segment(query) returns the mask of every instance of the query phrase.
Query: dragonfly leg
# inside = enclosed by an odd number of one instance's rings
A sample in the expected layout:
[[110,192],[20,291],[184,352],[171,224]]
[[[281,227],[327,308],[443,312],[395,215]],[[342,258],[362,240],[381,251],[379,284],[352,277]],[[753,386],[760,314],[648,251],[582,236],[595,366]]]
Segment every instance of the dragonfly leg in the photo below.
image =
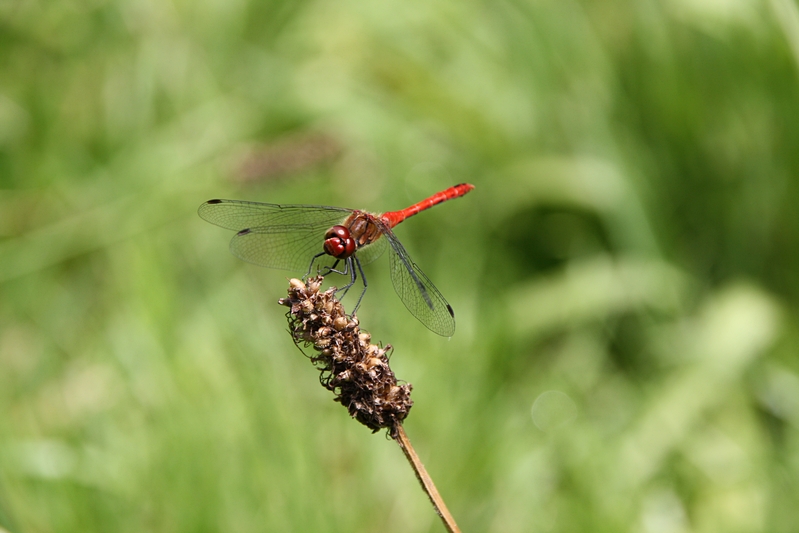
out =
[[[357,281],[357,273],[359,272],[364,285],[363,289],[351,314],[355,314],[365,294],[367,286],[367,281],[361,263],[356,256],[349,256],[344,261],[344,268],[340,270],[336,268],[342,260],[338,259],[330,266],[326,266],[321,274],[325,276],[331,273],[335,273],[343,275],[350,274],[350,281],[344,287],[337,289],[336,294],[340,294],[339,298],[343,298],[347,294],[349,290]],[[306,277],[308,277],[315,261],[326,253],[321,253],[314,256],[309,267]]]
[[[361,277],[363,284],[363,289],[354,308],[353,307],[352,315],[354,315],[359,307],[364,296],[368,285],[366,277],[364,273],[360,262],[356,256],[354,259]],[[351,284],[355,282],[354,272],[353,268],[353,278]]]
[[[354,284],[356,280],[356,273],[355,269],[352,265],[353,257],[348,257],[345,261],[345,266],[344,270],[340,272],[336,271],[337,273],[346,275],[348,272],[350,275],[350,282],[346,285],[338,289],[336,293],[341,293],[340,298],[343,298]],[[357,262],[357,259],[354,260]]]
[[313,257],[310,262],[308,269],[305,275],[306,279],[310,277],[313,266],[317,259],[322,256],[327,255],[326,252],[322,252],[313,256]]
[[345,266],[343,270],[337,270],[336,268],[339,263],[342,259],[337,259],[333,265],[325,267],[326,270],[320,275],[326,276],[331,273],[342,274],[340,275],[345,275],[349,273],[348,268],[348,264],[345,260]]

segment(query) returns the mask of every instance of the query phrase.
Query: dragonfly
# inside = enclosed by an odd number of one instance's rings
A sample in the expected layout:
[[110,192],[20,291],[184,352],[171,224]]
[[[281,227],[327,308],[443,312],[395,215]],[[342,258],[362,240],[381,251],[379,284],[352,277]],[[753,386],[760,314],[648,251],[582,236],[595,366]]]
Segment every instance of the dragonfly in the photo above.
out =
[[363,285],[363,290],[353,310],[354,315],[368,287],[362,265],[372,262],[389,249],[390,275],[395,291],[410,313],[429,329],[440,336],[451,337],[455,329],[454,312],[441,293],[411,258],[391,229],[408,218],[443,202],[461,197],[473,189],[474,185],[463,183],[448,188],[404,209],[377,214],[355,209],[317,205],[287,204],[272,204],[238,200],[212,199],[202,204],[198,210],[199,216],[210,223],[236,232],[230,243],[231,254],[245,261],[265,267],[306,273],[308,278],[315,264],[325,273],[350,274],[350,282],[339,290],[345,293],[355,284],[359,274]]

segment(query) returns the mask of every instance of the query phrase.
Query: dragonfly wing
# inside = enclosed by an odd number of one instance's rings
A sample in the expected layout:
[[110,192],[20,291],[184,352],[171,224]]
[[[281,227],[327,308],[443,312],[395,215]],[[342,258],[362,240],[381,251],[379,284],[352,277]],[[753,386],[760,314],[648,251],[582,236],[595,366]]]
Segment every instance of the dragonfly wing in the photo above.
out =
[[208,222],[230,230],[239,231],[250,228],[259,227],[306,225],[323,226],[327,223],[329,227],[343,220],[352,213],[351,209],[326,206],[295,204],[273,204],[236,200],[214,199],[203,203],[198,210],[199,216]]
[[240,259],[265,267],[303,272],[307,271],[314,255],[322,252],[325,232],[332,226],[341,222],[352,212],[348,209],[323,206],[266,204],[262,203],[231,200],[212,200],[201,205],[198,212],[203,219],[222,227],[237,231],[230,244],[231,252]]
[[362,248],[358,249],[357,256],[361,264],[364,265],[372,262],[380,257],[385,252],[387,239],[381,237],[374,242]]
[[391,245],[390,262],[391,279],[396,292],[406,307],[422,324],[435,333],[442,336],[449,337],[453,335],[455,328],[454,312],[443,296],[417,265],[412,261],[402,245],[390,229],[385,227],[382,232]]
[[301,233],[294,226],[288,227],[259,227],[243,230],[237,233],[230,242],[230,250],[233,255],[245,261],[264,267],[301,272],[307,271],[314,256],[323,251],[324,232],[327,228]]

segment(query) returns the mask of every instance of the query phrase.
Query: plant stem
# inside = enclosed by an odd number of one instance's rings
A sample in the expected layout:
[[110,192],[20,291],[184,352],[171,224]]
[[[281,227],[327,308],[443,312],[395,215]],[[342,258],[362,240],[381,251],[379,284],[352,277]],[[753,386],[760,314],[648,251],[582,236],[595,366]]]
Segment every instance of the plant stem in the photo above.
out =
[[396,435],[396,440],[412,467],[423,489],[427,494],[436,512],[441,518],[449,533],[460,533],[460,530],[425,468],[412,446],[407,436],[401,423],[396,423],[394,427]]

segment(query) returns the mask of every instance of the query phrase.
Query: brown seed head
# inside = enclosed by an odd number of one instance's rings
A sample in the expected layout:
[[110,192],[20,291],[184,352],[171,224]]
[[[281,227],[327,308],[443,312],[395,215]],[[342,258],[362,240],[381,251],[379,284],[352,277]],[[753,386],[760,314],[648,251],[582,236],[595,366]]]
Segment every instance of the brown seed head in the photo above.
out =
[[320,371],[320,383],[336,395],[335,400],[346,407],[351,415],[375,432],[382,428],[387,428],[393,433],[395,425],[405,419],[413,403],[410,397],[411,384],[399,384],[389,365],[388,356],[392,346],[382,347],[371,343],[370,333],[361,331],[356,316],[348,317],[341,304],[335,297],[335,288],[319,293],[323,278],[319,276],[303,281],[291,279],[287,298],[280,298],[279,303],[290,308],[287,314],[290,330],[296,344],[313,348],[315,353],[309,357]]

